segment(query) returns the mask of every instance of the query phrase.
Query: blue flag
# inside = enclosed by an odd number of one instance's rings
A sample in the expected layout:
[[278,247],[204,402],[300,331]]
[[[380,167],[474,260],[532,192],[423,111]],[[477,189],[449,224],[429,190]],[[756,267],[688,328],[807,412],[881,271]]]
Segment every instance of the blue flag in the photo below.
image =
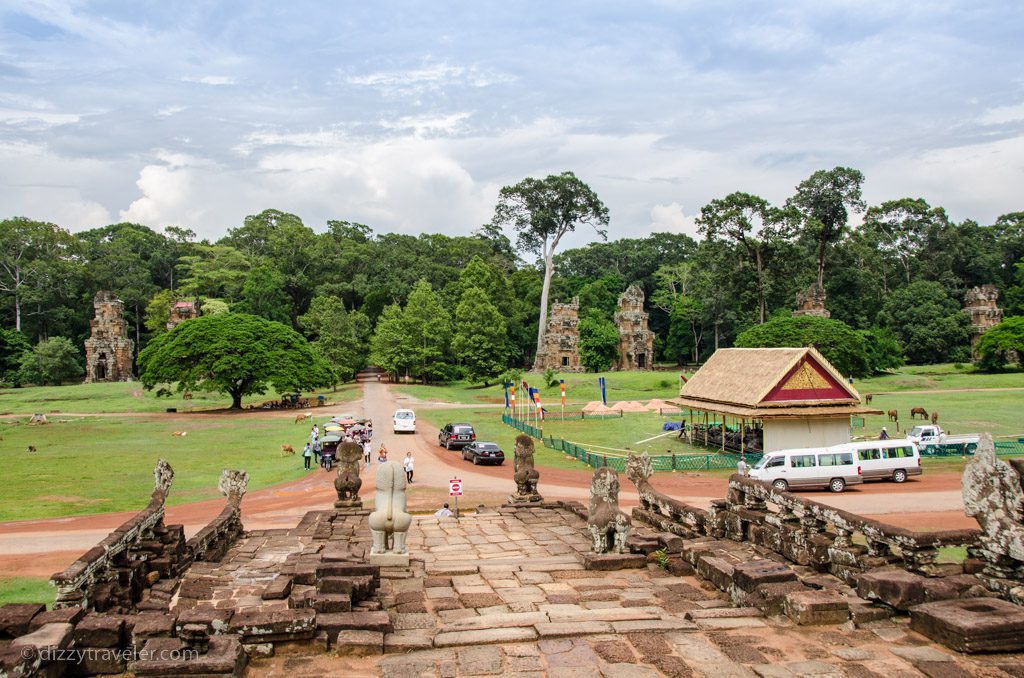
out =
[[504,385],[504,393],[505,405],[505,409],[508,409],[510,406],[508,386],[507,381]]
[[602,403],[607,405],[606,394],[606,384],[605,377],[601,376],[603,377],[599,377],[599,383],[601,391]]

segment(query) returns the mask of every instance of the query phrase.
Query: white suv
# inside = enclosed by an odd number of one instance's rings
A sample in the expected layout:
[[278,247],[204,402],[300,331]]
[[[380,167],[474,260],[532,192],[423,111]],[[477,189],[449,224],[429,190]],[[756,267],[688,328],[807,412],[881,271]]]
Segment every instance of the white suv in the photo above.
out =
[[414,410],[404,409],[397,409],[393,416],[393,429],[395,434],[406,432],[415,433],[416,417]]

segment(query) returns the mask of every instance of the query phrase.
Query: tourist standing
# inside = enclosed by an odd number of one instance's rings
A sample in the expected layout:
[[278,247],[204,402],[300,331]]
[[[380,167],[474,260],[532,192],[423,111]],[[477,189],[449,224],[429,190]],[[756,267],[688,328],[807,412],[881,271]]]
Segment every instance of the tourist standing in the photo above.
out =
[[747,465],[743,454],[741,454],[739,460],[737,464],[737,473],[742,476],[747,476]]
[[322,453],[322,442],[318,436],[314,441],[312,447],[312,452],[318,464],[319,464],[321,459]]
[[309,471],[311,468],[312,448],[311,445],[308,441],[304,447],[303,452],[304,464],[304,468]]
[[371,442],[367,439],[363,443],[362,448],[363,446],[364,467],[368,467],[370,461],[372,449]]
[[411,452],[407,452],[403,464],[404,469],[406,473],[408,483],[413,483],[414,462]]
[[386,448],[382,445],[379,451],[378,461],[381,465],[387,461],[387,452]]
[[885,440],[889,439],[889,435],[887,431],[886,427],[882,427],[879,437],[880,440]]

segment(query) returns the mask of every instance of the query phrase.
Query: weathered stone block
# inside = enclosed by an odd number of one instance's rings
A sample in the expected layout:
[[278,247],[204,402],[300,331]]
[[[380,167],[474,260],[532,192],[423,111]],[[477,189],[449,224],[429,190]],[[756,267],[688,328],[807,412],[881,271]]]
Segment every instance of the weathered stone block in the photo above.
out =
[[352,600],[349,594],[340,593],[336,594],[318,594],[310,598],[310,606],[318,612],[326,613],[347,612],[352,610]]
[[1024,608],[1000,599],[990,598],[970,598],[921,604],[910,609],[911,629],[954,650],[969,653],[994,652],[1016,652],[1024,650]]
[[333,577],[325,577],[320,580],[317,587],[318,592],[325,594],[344,594],[351,595],[356,588],[356,584],[351,578],[345,577]]
[[187,624],[201,623],[206,624],[213,634],[222,634],[228,632],[230,622],[234,611],[233,607],[225,609],[190,609],[181,611],[175,623],[175,634],[179,633],[182,628]]
[[356,629],[388,632],[392,631],[390,618],[387,612],[379,611],[359,611],[357,612],[347,612],[323,614],[318,614],[316,620],[318,628],[326,631],[332,635],[342,630]]
[[588,570],[608,571],[626,569],[642,568],[646,566],[647,560],[645,556],[641,553],[608,553],[604,554],[584,553],[582,557],[584,567]]
[[284,575],[278,575],[271,583],[267,585],[262,594],[262,599],[267,600],[278,600],[287,598],[291,592],[293,585],[292,577]]
[[339,631],[335,641],[336,654],[354,656],[369,656],[382,654],[384,649],[384,633],[379,631],[350,629]]
[[77,647],[105,648],[118,647],[122,645],[124,637],[124,618],[90,614],[84,617],[75,627],[74,634],[74,640]]
[[42,664],[39,654],[33,647],[13,647],[8,644],[0,644],[0,676],[9,676],[13,677],[30,676],[36,675]]
[[751,592],[758,586],[763,584],[793,581],[797,579],[796,573],[787,565],[768,560],[758,560],[738,563],[734,567],[733,579],[736,585],[744,591]]
[[880,601],[896,609],[904,611],[915,605],[921,604],[925,600],[924,577],[899,569],[883,569],[864,573],[857,578],[857,593],[861,598]]
[[710,556],[702,556],[697,560],[696,569],[699,574],[721,590],[727,590],[732,586],[733,582],[734,567],[732,563],[722,558]]
[[798,581],[783,582],[762,584],[758,585],[752,593],[746,596],[748,603],[762,611],[765,615],[772,616],[784,614],[785,597],[790,593],[806,591],[810,589]]
[[66,608],[60,608],[39,613],[32,618],[29,625],[29,631],[33,631],[48,623],[67,623],[76,624],[87,612],[83,607],[68,607]]
[[73,641],[73,635],[74,629],[72,625],[67,623],[52,623],[47,624],[32,632],[18,637],[11,642],[11,647],[18,648],[23,648],[27,647],[34,648],[41,653],[50,653],[70,647]]
[[45,604],[25,603],[12,603],[0,607],[0,638],[13,638],[28,633],[31,621],[38,614],[45,612],[46,608]]
[[231,619],[230,632],[238,634],[243,643],[250,644],[295,640],[311,639],[315,636],[317,615],[313,609],[279,609],[275,610],[261,610],[252,612],[236,613]]
[[192,654],[177,638],[154,638],[145,643],[141,659],[130,664],[129,670],[137,676],[181,676],[185,675],[204,676],[224,675],[241,676],[247,659],[237,636],[211,636],[207,653],[203,655]]
[[170,638],[174,632],[174,626],[177,619],[177,615],[151,614],[141,614],[136,616],[127,624],[132,627],[131,634],[131,646],[137,651],[142,649],[147,641],[153,638]]
[[847,599],[834,591],[826,590],[809,590],[811,591],[796,592],[785,595],[784,610],[787,616],[798,625],[808,625],[837,624],[846,622],[849,618],[849,604]]

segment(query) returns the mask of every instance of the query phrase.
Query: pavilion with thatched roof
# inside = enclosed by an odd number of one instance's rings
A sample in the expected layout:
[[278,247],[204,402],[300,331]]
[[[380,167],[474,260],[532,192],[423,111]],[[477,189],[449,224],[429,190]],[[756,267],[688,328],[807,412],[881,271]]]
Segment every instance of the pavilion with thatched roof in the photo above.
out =
[[[720,425],[714,441],[726,449],[726,436],[732,436],[734,443],[731,447],[743,450],[761,447],[763,451],[831,445],[849,442],[851,435],[850,415],[881,414],[879,410],[862,407],[860,395],[818,351],[812,348],[737,348],[719,349],[680,390],[679,397],[672,404],[691,411],[698,438],[701,431],[707,444],[709,431]],[[761,440],[757,447],[747,440],[753,430]],[[729,418],[735,432],[729,433]]]

